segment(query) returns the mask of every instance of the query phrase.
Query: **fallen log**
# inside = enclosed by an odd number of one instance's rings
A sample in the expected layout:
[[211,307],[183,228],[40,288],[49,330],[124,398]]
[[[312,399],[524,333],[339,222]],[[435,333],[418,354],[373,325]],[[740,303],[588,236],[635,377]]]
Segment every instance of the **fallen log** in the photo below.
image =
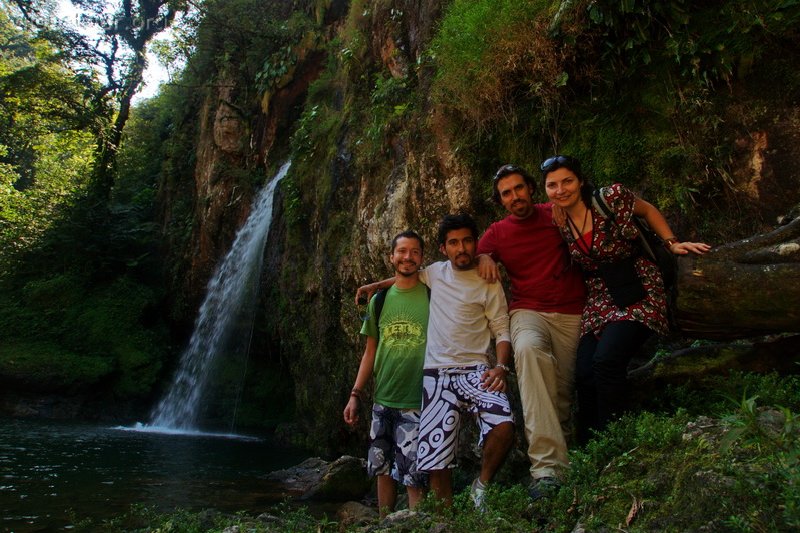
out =
[[681,256],[678,261],[677,296],[674,317],[680,333],[687,337],[726,340],[783,332],[800,332],[800,217],[795,219],[771,232],[720,246],[701,256]]
[[689,383],[696,388],[703,388],[716,376],[725,375],[733,371],[747,372],[765,374],[773,371],[783,375],[797,372],[800,359],[800,335],[781,335],[765,338],[759,338],[752,341],[736,341],[732,343],[716,343],[687,348],[654,358],[645,364],[630,371],[628,376],[635,385],[640,401],[646,401],[654,390],[662,390],[669,385],[681,385]]

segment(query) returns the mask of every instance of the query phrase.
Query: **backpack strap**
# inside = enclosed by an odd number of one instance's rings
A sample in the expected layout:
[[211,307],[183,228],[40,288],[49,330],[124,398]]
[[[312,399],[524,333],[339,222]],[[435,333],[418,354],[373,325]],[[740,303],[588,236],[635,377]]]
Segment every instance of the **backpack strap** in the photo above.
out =
[[[377,291],[373,297],[374,303],[375,322],[378,329],[378,339],[380,335],[380,330],[379,323],[380,317],[386,298],[389,288],[384,288]],[[429,302],[431,295],[431,291],[430,287],[426,285],[428,300]]]
[[613,222],[616,223],[614,212],[611,209],[602,193],[602,189],[598,188],[594,188],[592,195],[592,204],[604,219],[609,219]]
[[[641,251],[644,255],[652,261],[658,264],[657,255],[646,236],[646,232],[652,232],[647,223],[642,217],[634,215],[632,219],[638,231],[638,239]],[[602,189],[596,188],[593,192],[592,204],[600,213],[605,219],[610,220],[616,224],[615,216],[608,203],[602,193]]]
[[381,313],[385,302],[388,289],[384,288],[385,289],[379,289],[375,294],[373,298],[374,302],[374,308],[375,320],[376,326],[379,326],[379,322]]

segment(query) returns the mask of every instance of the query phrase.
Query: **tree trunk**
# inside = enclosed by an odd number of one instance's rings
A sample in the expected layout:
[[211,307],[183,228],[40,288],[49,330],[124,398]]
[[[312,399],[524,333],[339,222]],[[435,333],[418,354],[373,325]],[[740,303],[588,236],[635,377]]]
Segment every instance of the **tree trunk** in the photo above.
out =
[[713,339],[733,339],[779,332],[800,332],[800,217],[771,232],[721,246],[704,255],[679,258],[678,289],[675,317],[680,332],[689,337]]
[[[100,139],[99,152],[95,172],[95,184],[96,194],[102,199],[109,199],[116,175],[116,160],[124,128],[130,115],[132,100],[142,82],[146,64],[146,55],[148,43],[160,32],[167,28],[175,18],[177,5],[173,5],[169,0],[139,0],[136,4],[131,0],[122,0],[114,16],[114,23],[111,29],[104,30],[108,34],[114,36],[113,40],[115,53],[107,56],[108,86],[117,92],[116,97],[119,107],[113,126],[106,136]],[[116,40],[118,36],[132,53],[122,80],[113,80],[113,72],[120,62],[116,55]],[[167,11],[162,15],[158,15],[165,5]]]
[[119,110],[110,131],[107,136],[101,139],[100,153],[96,165],[96,176],[95,185],[98,196],[107,201],[110,197],[116,173],[116,160],[124,129],[130,114],[132,100],[143,79],[143,74],[146,64],[145,51],[138,51],[134,62],[131,66],[124,86],[118,98]]

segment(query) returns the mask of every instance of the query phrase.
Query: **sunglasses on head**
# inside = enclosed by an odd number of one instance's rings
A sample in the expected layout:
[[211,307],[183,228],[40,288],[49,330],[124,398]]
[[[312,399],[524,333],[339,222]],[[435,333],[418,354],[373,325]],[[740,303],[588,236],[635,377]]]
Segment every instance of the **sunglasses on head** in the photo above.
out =
[[552,170],[561,166],[568,165],[575,165],[575,160],[568,156],[561,155],[557,155],[544,160],[540,166],[540,170],[543,172],[548,172]]
[[516,174],[525,175],[525,172],[523,168],[516,165],[509,164],[501,167],[496,173],[493,179],[495,182],[500,179],[504,177],[508,176],[512,174]]

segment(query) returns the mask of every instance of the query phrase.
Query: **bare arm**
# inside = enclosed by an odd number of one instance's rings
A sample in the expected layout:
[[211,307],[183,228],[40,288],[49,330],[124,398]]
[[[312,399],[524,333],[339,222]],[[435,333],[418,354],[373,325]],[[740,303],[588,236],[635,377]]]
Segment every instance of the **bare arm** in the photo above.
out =
[[502,366],[508,367],[512,357],[511,343],[507,340],[497,341],[496,347],[497,365],[493,368],[486,371],[482,376],[482,385],[490,392],[498,391],[505,392],[507,388],[507,372]]
[[490,392],[498,391],[505,392],[507,384],[507,372],[502,366],[508,367],[512,357],[512,352],[510,338],[508,309],[503,289],[498,286],[490,290],[485,312],[488,322],[488,326],[493,336],[496,340],[496,347],[497,365],[482,375],[482,385]]
[[676,242],[669,242],[669,249],[673,254],[680,255],[685,255],[691,252],[701,254],[708,252],[711,248],[708,244],[691,242],[679,242],[675,240],[675,236],[661,212],[654,206],[648,202],[636,197],[634,204],[634,215],[643,217],[654,232],[666,242],[673,240]]
[[552,205],[552,219],[554,224],[559,227],[565,226],[567,222],[567,217],[566,213],[562,207],[556,205]]
[[[395,278],[393,277],[361,286],[357,290],[355,296],[355,304],[358,305],[369,302],[372,296],[377,290],[390,287],[395,283]],[[366,297],[366,302],[359,301],[361,297]]]
[[362,357],[356,379],[347,404],[343,412],[344,420],[348,425],[353,426],[357,423],[359,418],[358,414],[359,408],[359,404],[363,398],[363,391],[372,375],[374,366],[377,344],[377,338],[368,335],[364,353]]

